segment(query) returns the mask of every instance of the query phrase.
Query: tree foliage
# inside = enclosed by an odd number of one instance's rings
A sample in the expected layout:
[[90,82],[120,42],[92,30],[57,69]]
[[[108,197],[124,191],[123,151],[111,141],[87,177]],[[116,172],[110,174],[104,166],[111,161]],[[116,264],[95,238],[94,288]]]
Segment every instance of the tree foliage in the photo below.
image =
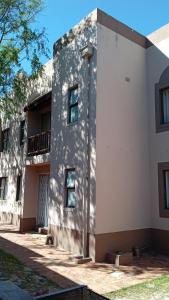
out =
[[[10,116],[18,112],[24,101],[27,88],[30,80],[36,78],[42,71],[42,65],[39,58],[43,55],[48,55],[48,50],[46,47],[46,38],[44,28],[40,31],[33,27],[35,18],[42,8],[42,4],[41,0],[0,0],[0,111],[3,111],[6,115]],[[29,68],[29,77],[26,72]]]

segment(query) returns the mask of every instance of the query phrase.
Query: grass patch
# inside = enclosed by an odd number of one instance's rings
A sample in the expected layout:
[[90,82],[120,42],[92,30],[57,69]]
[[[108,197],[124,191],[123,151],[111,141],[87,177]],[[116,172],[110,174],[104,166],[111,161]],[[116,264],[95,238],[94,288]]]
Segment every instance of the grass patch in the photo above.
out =
[[0,249],[0,261],[1,263],[5,262],[4,263],[9,261],[9,262],[13,263],[17,263],[21,265],[23,265],[16,257],[11,254],[4,251],[5,250]]
[[126,288],[121,289],[105,295],[107,298],[115,300],[140,300],[145,299],[143,300],[165,299],[169,299],[169,276],[167,275],[163,275],[153,280],[149,281]]
[[53,292],[61,288],[56,284],[50,280],[27,267],[14,256],[0,249],[0,281],[6,280],[10,280],[11,281],[21,288],[25,290],[30,294],[33,296],[35,296],[39,294],[43,294],[51,292]]

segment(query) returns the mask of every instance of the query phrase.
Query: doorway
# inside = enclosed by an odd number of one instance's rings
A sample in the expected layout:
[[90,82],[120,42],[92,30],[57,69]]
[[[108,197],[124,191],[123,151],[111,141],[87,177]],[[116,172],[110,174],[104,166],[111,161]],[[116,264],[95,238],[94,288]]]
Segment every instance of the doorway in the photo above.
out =
[[39,175],[39,189],[38,206],[37,224],[40,227],[48,227],[48,204],[49,186],[49,175]]

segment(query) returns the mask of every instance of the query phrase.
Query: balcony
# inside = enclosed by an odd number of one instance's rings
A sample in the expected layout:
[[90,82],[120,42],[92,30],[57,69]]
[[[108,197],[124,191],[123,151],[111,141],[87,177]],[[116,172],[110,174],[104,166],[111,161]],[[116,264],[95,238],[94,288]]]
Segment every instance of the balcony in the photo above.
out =
[[39,134],[38,134],[28,137],[28,150],[27,154],[28,156],[32,156],[36,155],[43,154],[50,152],[50,145],[51,131],[50,130],[43,132]]

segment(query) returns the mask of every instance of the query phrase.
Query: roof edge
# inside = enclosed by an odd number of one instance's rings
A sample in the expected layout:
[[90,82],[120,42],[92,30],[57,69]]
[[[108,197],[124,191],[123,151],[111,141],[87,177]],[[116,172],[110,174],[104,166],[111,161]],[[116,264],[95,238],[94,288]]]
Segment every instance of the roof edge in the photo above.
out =
[[54,43],[53,48],[53,57],[55,57],[57,52],[74,40],[75,37],[83,31],[85,27],[90,26],[95,23],[98,23],[121,35],[131,41],[137,44],[146,49],[153,45],[152,44],[150,40],[145,36],[144,36],[128,26],[109,15],[97,7],[96,9],[91,12],[91,13],[81,20],[78,24],[73,27]]
[[60,38],[54,43],[53,48],[53,57],[55,57],[58,51],[62,49],[65,45],[66,46],[73,41],[75,37],[83,31],[87,26],[91,26],[93,24],[97,22],[97,9],[95,9],[89,14],[85,17],[78,23],[67,32]]
[[103,11],[99,9],[97,9],[97,22],[102,25],[103,25],[113,31],[132,41],[146,49],[147,48],[148,48],[153,45],[152,44],[147,37],[144,36],[131,28],[120,21],[119,21],[106,13]]
[[52,90],[51,90],[49,91],[48,92],[41,95],[40,95],[34,99],[34,100],[27,104],[24,108],[24,112],[26,112],[30,111],[34,109],[36,109],[36,107],[40,104],[41,104],[45,101],[51,100],[50,99],[52,95]]
[[156,44],[168,38],[169,36],[169,24],[166,24],[148,35],[147,36],[148,39],[154,44]]

